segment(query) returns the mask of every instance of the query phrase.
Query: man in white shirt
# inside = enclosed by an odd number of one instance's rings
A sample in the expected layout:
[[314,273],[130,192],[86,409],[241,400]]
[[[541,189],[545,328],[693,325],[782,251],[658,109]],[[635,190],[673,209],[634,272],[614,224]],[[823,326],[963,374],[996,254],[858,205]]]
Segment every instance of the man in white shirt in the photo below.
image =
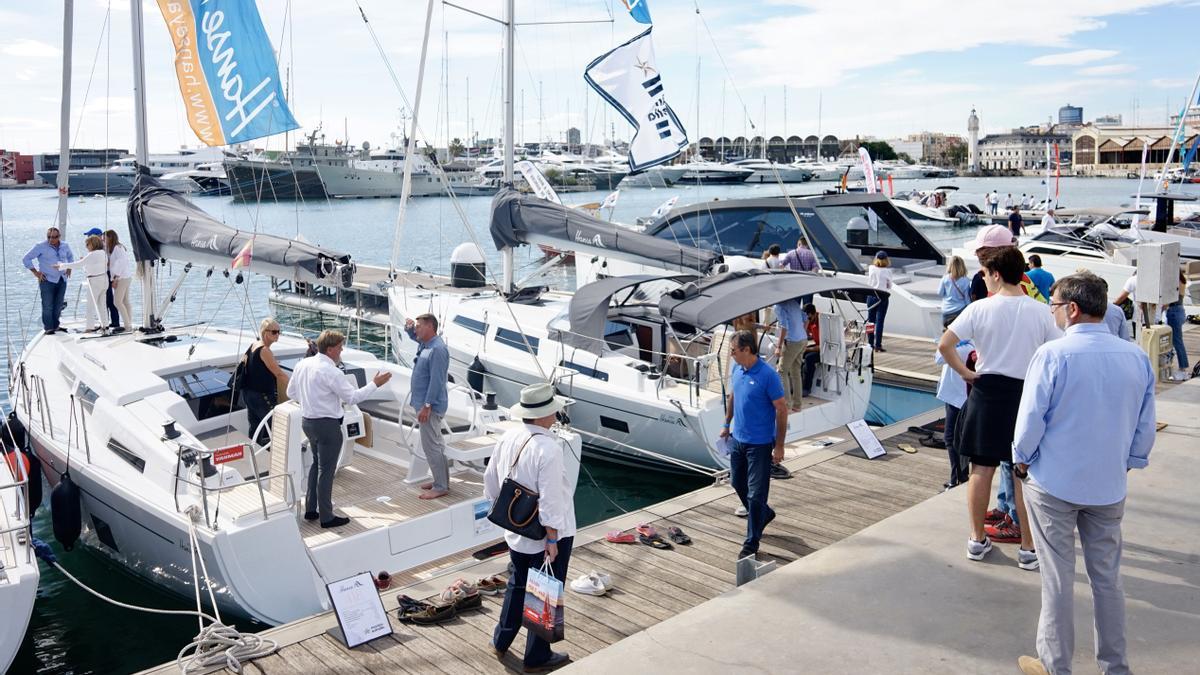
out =
[[338,367],[346,338],[339,331],[325,330],[319,336],[316,343],[318,354],[299,361],[286,388],[288,397],[299,402],[303,418],[302,427],[313,455],[308,478],[305,520],[319,520],[322,528],[340,527],[349,523],[350,518],[334,515],[332,503],[332,494],[334,474],[344,441],[342,430],[343,403],[353,405],[364,400],[391,379],[391,373],[384,371],[377,373],[371,382],[356,390],[347,379],[346,374]]
[[1045,214],[1041,220],[1041,226],[1044,231],[1056,225],[1055,212],[1053,208],[1048,208]]
[[[485,471],[484,496],[494,504],[507,477],[538,494],[538,518],[546,532],[545,538],[537,541],[512,532],[505,532],[505,539],[510,551],[511,568],[503,604],[490,646],[498,658],[503,657],[521,629],[526,580],[530,569],[537,569],[545,562],[549,563],[555,578],[565,582],[576,528],[572,487],[564,469],[562,445],[550,431],[564,405],[551,384],[528,385],[521,391],[519,404],[510,408],[510,417],[522,419],[524,424],[505,433],[499,442]],[[525,672],[543,672],[555,669],[570,660],[568,654],[552,652],[547,641],[528,632],[523,662]]]

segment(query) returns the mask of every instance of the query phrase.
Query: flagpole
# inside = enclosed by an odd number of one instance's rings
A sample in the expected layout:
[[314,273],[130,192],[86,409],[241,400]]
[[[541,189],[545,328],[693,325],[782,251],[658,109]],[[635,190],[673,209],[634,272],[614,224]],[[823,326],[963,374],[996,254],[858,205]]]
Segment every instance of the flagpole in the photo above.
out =
[[1191,93],[1186,101],[1175,131],[1172,136],[1172,143],[1162,169],[1161,174],[1160,188],[1157,192],[1166,193],[1169,188],[1169,180],[1167,177],[1168,168],[1175,150],[1178,146],[1181,132],[1185,124],[1188,112],[1192,106],[1196,104],[1197,92],[1200,88],[1200,74],[1198,74],[1193,86]]
[[411,194],[411,178],[418,127],[418,120],[422,94],[432,15],[434,8],[434,0],[428,0],[417,82],[413,103],[411,122],[412,127],[407,140],[404,161],[401,198],[393,240],[392,252],[390,260],[390,272],[394,276],[400,251],[407,207]]

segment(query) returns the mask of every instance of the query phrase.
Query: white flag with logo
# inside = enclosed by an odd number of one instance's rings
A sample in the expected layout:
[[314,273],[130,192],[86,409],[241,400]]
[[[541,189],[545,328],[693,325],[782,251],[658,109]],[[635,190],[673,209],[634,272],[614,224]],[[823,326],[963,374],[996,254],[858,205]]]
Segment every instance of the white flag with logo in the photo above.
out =
[[678,196],[673,196],[665,202],[657,207],[649,216],[653,219],[657,219],[664,216],[672,210],[679,198]]
[[594,60],[585,69],[584,78],[596,92],[619,111],[635,129],[628,154],[631,171],[636,172],[664,163],[677,156],[688,143],[685,130],[666,100],[662,80],[657,68],[651,36],[653,26],[631,40]]
[[612,192],[605,197],[600,206],[601,209],[614,209],[617,205],[620,192],[619,190]]
[[561,204],[561,200],[551,186],[539,169],[531,162],[526,160],[515,163],[514,167],[526,181],[535,196],[545,200],[550,201],[556,204]]

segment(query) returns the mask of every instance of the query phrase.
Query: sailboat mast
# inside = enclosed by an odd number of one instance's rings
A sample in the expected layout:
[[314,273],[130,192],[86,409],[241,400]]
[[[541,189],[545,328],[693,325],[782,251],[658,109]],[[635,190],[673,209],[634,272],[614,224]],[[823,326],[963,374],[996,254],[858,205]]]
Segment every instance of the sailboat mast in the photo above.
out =
[[[146,118],[143,13],[143,3],[139,0],[131,0],[131,40],[132,44],[135,121],[135,155],[136,169],[137,173],[148,172],[148,158]],[[143,300],[142,313],[142,330],[151,330],[157,327],[158,320],[154,315],[157,300],[155,291],[156,283],[156,272],[153,261],[145,261],[138,263],[141,267],[142,295]]]
[[63,38],[62,83],[60,114],[60,146],[59,163],[56,181],[58,188],[58,198],[56,222],[61,234],[65,238],[65,227],[67,223],[69,194],[71,84],[72,47],[73,37],[73,0],[65,0],[64,7]]
[[[513,139],[514,127],[514,102],[513,98],[514,84],[515,11],[515,0],[505,0],[504,21],[505,30],[504,45],[503,84],[504,113],[505,117],[503,139],[504,151],[503,155],[504,183],[511,187],[514,181],[514,161],[515,151]],[[514,254],[512,246],[502,248],[502,291],[507,293],[512,291],[514,279]]]
[[399,254],[408,202],[411,196],[411,177],[415,150],[419,113],[421,102],[432,15],[434,7],[434,0],[428,0],[419,65],[419,69],[411,119],[411,131],[407,135],[402,182],[402,189],[390,263],[391,271],[395,271]]

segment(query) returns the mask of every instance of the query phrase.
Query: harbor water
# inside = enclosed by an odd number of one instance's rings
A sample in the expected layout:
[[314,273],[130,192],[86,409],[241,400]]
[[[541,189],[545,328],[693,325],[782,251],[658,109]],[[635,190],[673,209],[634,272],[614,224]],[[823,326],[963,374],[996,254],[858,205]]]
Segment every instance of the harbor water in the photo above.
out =
[[[196,198],[205,211],[240,229],[302,238],[352,255],[357,262],[387,265],[395,240],[397,266],[446,273],[451,249],[472,237],[448,198],[413,199],[404,227],[397,231],[398,200],[327,200],[287,203],[235,204],[227,197]],[[28,636],[12,668],[14,673],[96,673],[129,672],[172,659],[197,631],[194,619],[147,615],[113,607],[87,594],[45,566]],[[42,239],[57,210],[54,190],[0,191],[3,227],[4,341],[10,363],[40,325],[36,283],[20,263],[22,255]],[[690,491],[708,483],[705,478],[636,471],[586,460],[575,499],[580,524],[588,524]],[[251,277],[239,283],[229,277],[192,274],[181,286],[176,304],[165,319],[168,324],[202,320],[233,327],[253,327],[267,312],[268,279]],[[89,585],[126,603],[164,608],[187,608],[187,601],[157,590],[84,549],[59,553],[62,564]],[[779,185],[745,185],[623,190],[612,219],[630,223],[676,195],[681,205],[706,200],[766,196],[781,193]],[[124,198],[73,197],[64,238],[79,256],[84,250],[81,232],[93,226],[126,234]],[[1017,200],[1023,192],[1042,199],[1047,191],[1040,178],[898,180],[896,190],[924,189],[947,184],[960,187],[951,202],[983,204],[983,193],[994,189]],[[1137,181],[1063,178],[1060,187],[1063,207],[1130,205]],[[927,392],[875,385],[870,413],[878,424],[896,421],[940,405]],[[499,273],[499,258],[487,232],[490,198],[461,198],[463,209],[493,271]],[[931,226],[924,229],[930,239],[945,250],[974,236],[974,228]],[[517,253],[518,279],[542,262],[541,252],[527,248]],[[44,504],[34,523],[36,537],[52,541],[48,509]],[[829,182],[785,186],[790,195],[814,194],[833,186]],[[70,285],[66,315],[73,315],[83,299],[75,282]],[[567,203],[599,202],[605,193],[564,194]],[[551,271],[551,283],[572,286],[574,277],[567,268]],[[170,264],[161,283],[164,293],[183,266]],[[140,292],[135,286],[133,302],[140,309]],[[8,408],[7,391],[2,391],[0,403]],[[1184,188],[1200,194],[1200,185]]]

